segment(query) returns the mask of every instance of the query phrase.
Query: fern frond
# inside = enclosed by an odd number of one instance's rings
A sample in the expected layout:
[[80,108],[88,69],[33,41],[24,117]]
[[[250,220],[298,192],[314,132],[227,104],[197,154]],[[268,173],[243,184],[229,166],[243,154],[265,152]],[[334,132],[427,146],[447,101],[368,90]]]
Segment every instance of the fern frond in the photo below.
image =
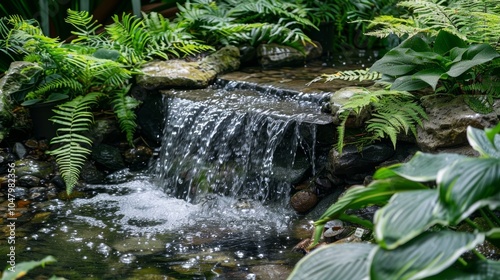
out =
[[365,89],[365,91],[354,94],[349,101],[342,106],[340,116],[341,120],[341,124],[337,129],[339,136],[337,143],[337,148],[341,153],[344,140],[345,123],[349,115],[344,112],[352,112],[359,114],[362,108],[369,106],[372,108],[372,114],[370,118],[366,123],[365,131],[369,134],[357,140],[361,143],[371,142],[388,137],[396,148],[397,135],[401,133],[407,134],[411,131],[416,137],[416,125],[422,125],[422,120],[427,118],[425,111],[415,100],[414,96],[408,92],[381,90],[371,92]]
[[65,77],[61,77],[48,81],[40,86],[35,90],[27,94],[25,99],[29,100],[39,98],[43,99],[43,96],[52,91],[56,90],[65,89],[69,89],[75,93],[79,93],[83,92],[83,88],[81,84],[77,81],[73,79]]
[[361,81],[370,80],[374,81],[378,80],[382,78],[382,74],[375,71],[371,71],[367,67],[366,69],[348,70],[342,71],[332,74],[322,74],[321,76],[317,77],[308,83],[307,85],[324,80],[324,82],[330,82],[334,80],[341,80],[352,81],[356,80]]
[[103,41],[99,39],[100,37],[96,31],[103,26],[97,22],[99,21],[93,19],[93,16],[87,11],[76,11],[69,9],[67,11],[68,15],[65,20],[65,21],[73,26],[78,31],[72,31],[71,33],[77,36],[73,41],[74,43],[78,42],[83,43],[88,43],[92,45],[100,45],[97,43]]
[[91,93],[84,96],[78,96],[70,101],[58,106],[54,111],[56,115],[49,120],[62,126],[57,131],[57,136],[50,141],[51,145],[61,145],[57,148],[46,153],[54,156],[59,168],[62,177],[65,182],[67,193],[71,193],[79,178],[81,169],[87,157],[91,151],[89,148],[93,142],[81,133],[88,131],[90,125],[93,121],[93,115],[90,109],[91,105],[95,103],[100,94],[98,93]]
[[126,96],[131,86],[129,86],[121,90],[117,91],[112,101],[114,111],[117,117],[121,130],[125,133],[127,141],[129,145],[133,146],[133,137],[137,126],[135,121],[136,117],[135,113],[133,110],[140,104],[137,100],[130,96]]

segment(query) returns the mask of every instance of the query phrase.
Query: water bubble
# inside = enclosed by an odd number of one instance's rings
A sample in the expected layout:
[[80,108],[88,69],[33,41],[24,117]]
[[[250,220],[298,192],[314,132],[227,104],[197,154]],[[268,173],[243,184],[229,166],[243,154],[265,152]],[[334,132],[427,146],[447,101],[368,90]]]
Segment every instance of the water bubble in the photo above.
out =
[[110,254],[112,250],[113,249],[109,246],[103,243],[100,243],[97,248],[97,252],[103,255],[105,256],[103,257],[108,257]]
[[247,275],[245,279],[248,280],[256,280],[257,278],[256,279],[256,274],[251,273]]
[[240,251],[236,251],[235,254],[239,259],[240,257],[240,259],[244,257],[244,252]]
[[126,264],[130,264],[132,263],[137,259],[136,256],[130,253],[126,253],[128,254],[125,254],[121,256],[120,257],[120,262]]

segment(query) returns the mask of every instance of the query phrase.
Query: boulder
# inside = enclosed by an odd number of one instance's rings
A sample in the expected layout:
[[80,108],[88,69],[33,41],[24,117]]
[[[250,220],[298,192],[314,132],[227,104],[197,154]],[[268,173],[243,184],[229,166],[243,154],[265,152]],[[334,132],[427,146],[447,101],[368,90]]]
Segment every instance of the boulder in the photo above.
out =
[[[494,126],[499,122],[498,112],[492,112],[488,114],[481,114],[473,111],[465,102],[463,96],[440,96],[436,95],[426,97],[422,99],[422,104],[425,109],[428,116],[428,120],[423,121],[423,127],[418,127],[417,144],[422,150],[427,152],[449,147],[468,145],[466,134],[467,127],[470,126],[482,129],[482,128]],[[494,108],[499,108],[498,100]]]
[[240,65],[240,56],[239,49],[233,46],[227,46],[200,60],[192,62],[180,59],[176,59],[164,61],[156,60],[145,64],[142,69],[143,75],[137,76],[137,84],[147,89],[172,88],[203,88],[208,86],[215,78],[219,74],[228,71],[232,71],[238,69]]
[[329,156],[329,165],[328,167],[331,173],[337,175],[347,175],[371,173],[377,165],[392,157],[395,153],[394,149],[391,145],[383,143],[378,144],[373,144],[362,147],[360,151],[355,145],[348,145],[344,147],[342,154],[339,154],[336,149],[332,149]]

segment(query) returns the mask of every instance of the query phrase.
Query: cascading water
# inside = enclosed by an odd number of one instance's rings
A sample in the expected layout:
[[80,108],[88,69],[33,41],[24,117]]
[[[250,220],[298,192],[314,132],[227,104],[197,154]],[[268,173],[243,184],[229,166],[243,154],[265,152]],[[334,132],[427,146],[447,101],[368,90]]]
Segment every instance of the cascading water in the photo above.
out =
[[310,167],[310,172],[315,173],[315,158],[316,126],[306,123],[312,119],[318,123],[319,104],[309,101],[298,101],[289,96],[261,93],[254,90],[240,89],[233,83],[228,83],[224,88],[189,91],[166,91],[166,123],[160,156],[154,171],[166,192],[176,197],[196,202],[204,198],[207,193],[235,197],[243,197],[259,201],[277,201],[287,204],[291,184],[295,179],[292,170],[297,167],[296,160],[298,155],[303,166],[305,160]]
[[57,200],[38,206],[41,213],[56,213],[42,222],[33,224],[32,232],[23,239],[16,239],[16,246],[27,249],[19,254],[30,259],[38,259],[51,254],[58,260],[56,266],[47,266],[43,271],[47,276],[56,275],[72,279],[171,279],[281,279],[287,276],[301,255],[289,250],[299,241],[294,229],[305,229],[288,204],[291,185],[317,172],[317,154],[324,137],[331,141],[332,136],[320,137],[320,130],[332,132],[330,115],[319,113],[318,98],[305,95],[299,96],[281,92],[259,92],[245,84],[228,83],[224,88],[164,92],[166,111],[164,137],[157,161],[147,174],[128,174],[127,180],[116,183],[85,186],[86,197],[64,202]]

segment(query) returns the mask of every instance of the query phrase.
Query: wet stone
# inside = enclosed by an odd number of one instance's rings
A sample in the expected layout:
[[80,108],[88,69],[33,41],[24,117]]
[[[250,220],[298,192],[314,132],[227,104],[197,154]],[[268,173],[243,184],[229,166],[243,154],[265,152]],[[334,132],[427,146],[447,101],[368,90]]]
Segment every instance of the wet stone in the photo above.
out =
[[93,148],[92,153],[92,157],[98,164],[111,171],[116,171],[125,168],[125,165],[122,158],[120,151],[116,148],[112,146],[104,144],[100,144]]
[[14,145],[13,150],[16,155],[19,159],[23,159],[27,154],[27,151],[23,144],[19,142],[16,142]]
[[303,213],[307,212],[313,208],[317,203],[318,199],[317,195],[309,191],[303,190],[301,190],[293,195],[290,201],[292,208],[298,212],[299,213]]
[[36,187],[29,189],[29,199],[35,201],[43,201],[47,200],[47,188],[45,187]]
[[143,146],[137,146],[137,147],[129,149],[123,154],[124,160],[131,170],[138,170],[146,168],[153,154],[153,152],[150,148]]
[[[385,161],[394,155],[395,152],[393,147],[387,144],[380,143],[382,144],[375,144],[364,146],[360,152],[357,147],[353,145],[345,146],[341,155],[336,149],[332,149],[330,153],[330,160],[329,167],[331,172],[336,175],[345,174],[349,175],[356,174],[369,173],[373,171],[374,167],[380,163]],[[364,175],[361,181],[363,181]]]
[[52,163],[34,160],[32,159],[22,159],[15,162],[16,168],[16,175],[20,177],[26,175],[30,175],[35,176],[39,178],[49,178],[52,173],[53,173],[54,169]]
[[28,194],[29,193],[28,188],[22,187],[15,187],[14,190],[13,194],[16,199],[23,199],[27,198]]
[[31,149],[37,149],[39,146],[39,144],[37,140],[33,139],[29,139],[25,142],[25,146]]
[[17,181],[21,187],[25,187],[29,188],[36,187],[40,185],[40,178],[37,177],[32,175],[25,175],[18,178]]

